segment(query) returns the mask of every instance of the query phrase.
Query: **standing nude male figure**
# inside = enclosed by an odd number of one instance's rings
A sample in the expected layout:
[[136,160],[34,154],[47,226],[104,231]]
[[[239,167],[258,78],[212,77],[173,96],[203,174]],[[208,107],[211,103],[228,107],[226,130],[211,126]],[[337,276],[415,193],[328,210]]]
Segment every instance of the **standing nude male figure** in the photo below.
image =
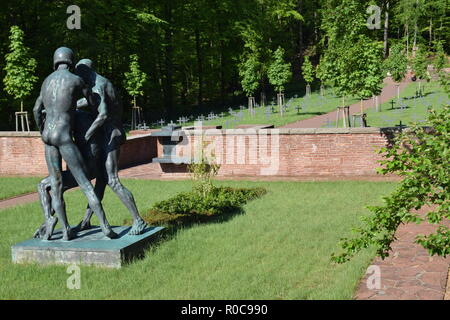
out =
[[[68,223],[63,196],[62,165],[61,160],[64,159],[74,178],[87,198],[90,206],[98,217],[102,231],[108,238],[114,238],[118,235],[112,230],[107,220],[100,201],[95,193],[94,188],[86,175],[87,170],[81,155],[73,140],[73,124],[77,101],[84,96],[92,106],[95,102],[90,89],[79,76],[72,74],[68,69],[73,66],[73,52],[70,48],[61,47],[54,52],[54,72],[47,77],[44,81],[33,111],[36,123],[41,133],[45,148],[45,156],[50,176],[51,186],[50,192],[52,208],[57,214],[62,226],[63,240],[69,240],[75,236]],[[43,111],[45,108],[45,120]]]
[[[120,152],[120,147],[126,140],[126,136],[122,124],[122,116],[123,110],[121,102],[111,82],[106,78],[96,73],[93,67],[93,62],[89,59],[82,59],[76,64],[75,73],[81,77],[92,90],[97,99],[96,103],[98,115],[86,133],[85,138],[88,142],[95,134],[97,139],[99,147],[99,154],[101,166],[96,177],[95,192],[100,199],[103,198],[106,184],[113,190],[131,214],[133,219],[133,224],[128,234],[134,235],[141,234],[147,226],[145,222],[140,216],[135,201],[131,192],[120,182],[118,174],[118,163]],[[80,230],[82,230],[90,228],[90,221],[93,211],[89,204],[84,218],[80,225]],[[83,108],[83,102],[79,102],[78,106]],[[87,105],[87,100],[83,99],[85,104]]]

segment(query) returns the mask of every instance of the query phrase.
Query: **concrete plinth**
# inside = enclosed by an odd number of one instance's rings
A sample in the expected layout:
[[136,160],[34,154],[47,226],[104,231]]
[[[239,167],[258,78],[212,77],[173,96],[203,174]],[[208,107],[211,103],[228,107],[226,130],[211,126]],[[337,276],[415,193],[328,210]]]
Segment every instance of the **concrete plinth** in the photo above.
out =
[[115,232],[120,236],[116,239],[109,239],[105,237],[98,226],[95,226],[90,229],[81,231],[77,233],[77,238],[69,241],[63,241],[61,231],[57,230],[52,237],[52,240],[30,239],[16,244],[11,247],[13,263],[63,264],[73,264],[92,265],[111,268],[119,268],[128,260],[141,256],[144,250],[154,237],[164,227],[147,227],[144,233],[140,235],[126,235],[131,227],[125,226],[112,227]]

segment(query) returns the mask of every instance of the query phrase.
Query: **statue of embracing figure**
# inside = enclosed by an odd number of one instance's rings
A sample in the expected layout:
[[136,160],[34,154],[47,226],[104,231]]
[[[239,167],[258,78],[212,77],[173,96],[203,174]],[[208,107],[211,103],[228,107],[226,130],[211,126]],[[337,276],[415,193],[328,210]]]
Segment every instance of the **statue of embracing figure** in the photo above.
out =
[[[130,212],[133,218],[133,225],[128,234],[135,235],[143,233],[147,225],[140,216],[132,194],[120,181],[118,175],[118,162],[121,144],[125,142],[126,138],[121,119],[122,115],[122,104],[111,82],[94,71],[92,61],[88,59],[81,59],[75,67],[75,73],[70,72],[74,65],[74,55],[72,50],[62,46],[56,50],[54,56],[54,71],[44,81],[33,111],[35,120],[45,145],[45,154],[49,175],[39,183],[38,189],[45,220],[35,233],[35,237],[50,240],[58,218],[62,226],[63,240],[69,240],[75,237],[75,232],[90,228],[90,220],[93,213],[97,214],[103,234],[109,238],[114,238],[118,235],[112,230],[107,220],[101,202],[107,184],[110,186]],[[78,185],[87,198],[88,204],[84,219],[75,229],[71,228],[67,220],[63,193]],[[62,159],[67,163],[68,171],[62,171]],[[96,178],[95,188],[89,181]]]

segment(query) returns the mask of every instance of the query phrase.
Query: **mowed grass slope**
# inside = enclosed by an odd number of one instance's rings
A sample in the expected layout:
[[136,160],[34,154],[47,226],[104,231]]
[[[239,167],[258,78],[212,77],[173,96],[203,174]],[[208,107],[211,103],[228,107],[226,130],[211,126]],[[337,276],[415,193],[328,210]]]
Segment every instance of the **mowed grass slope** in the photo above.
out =
[[[332,89],[327,89],[324,96],[320,96],[320,92],[313,92],[310,96],[296,97],[291,99],[287,97],[285,102],[289,107],[281,116],[279,108],[274,102],[268,104],[272,106],[274,113],[266,114],[266,108],[263,107],[255,108],[255,114],[252,116],[248,109],[242,110],[243,114],[242,118],[235,121],[235,117],[229,114],[229,112],[224,112],[224,117],[212,120],[205,120],[202,123],[203,126],[220,126],[224,129],[234,128],[239,125],[254,124],[271,124],[278,127],[294,122],[307,119],[333,111],[342,104],[342,98],[336,96],[332,93]],[[185,126],[192,126],[195,124],[194,120],[182,125]],[[350,98],[346,103],[354,103],[358,101],[354,98]],[[240,108],[233,108],[235,113],[240,112]],[[206,119],[209,114],[203,114]],[[302,109],[296,110],[299,105]]]
[[[351,181],[329,182],[271,182],[221,181],[216,184],[240,187],[262,186],[268,189],[268,194],[245,205],[245,213],[235,215],[220,223],[199,224],[179,230],[173,235],[148,249],[144,259],[135,261],[119,270],[113,270],[81,266],[81,290],[69,290],[66,286],[68,276],[65,266],[12,265],[10,246],[31,236],[42,220],[40,206],[36,203],[0,211],[0,299],[351,299],[357,284],[373,257],[373,251],[367,251],[345,265],[335,265],[330,262],[330,256],[337,248],[337,243],[341,237],[350,235],[350,228],[359,224],[359,217],[368,213],[364,205],[381,203],[381,196],[387,194],[395,187],[395,183]],[[125,180],[125,184],[134,194],[141,212],[147,210],[156,201],[166,199],[180,191],[188,191],[191,186],[189,181],[151,181]],[[119,224],[130,215],[109,190],[105,197],[104,206],[112,224]],[[66,194],[69,219],[73,225],[78,223],[84,213],[85,201],[79,190]]]
[[[428,108],[431,107],[436,110],[442,109],[445,105],[450,103],[449,95],[444,90],[437,81],[434,81],[429,83],[423,82],[421,86],[425,88],[424,93],[424,97],[414,98],[419,86],[417,82],[409,84],[405,89],[400,92],[400,96],[403,100],[403,104],[407,108],[401,109],[396,97],[381,105],[381,111],[378,112],[372,108],[365,111],[367,114],[367,125],[373,127],[391,127],[400,124],[400,120],[403,125],[410,126],[413,122],[420,123],[428,118]],[[391,100],[394,100],[394,108],[392,108]]]
[[43,178],[35,177],[0,177],[0,200],[12,197],[19,195],[33,192],[37,192],[37,183]]

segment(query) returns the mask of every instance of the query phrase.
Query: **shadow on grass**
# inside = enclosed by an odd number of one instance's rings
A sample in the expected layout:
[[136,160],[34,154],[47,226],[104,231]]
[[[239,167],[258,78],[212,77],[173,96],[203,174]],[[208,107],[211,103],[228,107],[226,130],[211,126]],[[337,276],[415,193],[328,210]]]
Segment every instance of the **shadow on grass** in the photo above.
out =
[[[154,250],[163,242],[172,240],[177,235],[178,231],[191,228],[200,224],[223,223],[232,219],[238,215],[245,214],[245,210],[241,207],[235,207],[224,212],[216,214],[201,214],[197,213],[183,214],[173,214],[157,212],[152,209],[142,216],[147,223],[151,227],[159,226],[166,227],[162,231],[157,233],[150,243],[144,248],[138,252],[135,253],[133,257],[126,260],[127,266],[137,260],[143,259],[149,250]],[[131,224],[130,220],[125,220],[124,224]]]
[[321,115],[326,114],[326,112],[299,112],[298,115]]
[[391,111],[400,110],[410,109],[411,107],[407,105],[406,105],[402,107],[396,107],[387,109],[387,111]]
[[[326,112],[299,112],[294,114],[296,115],[296,116],[305,115],[320,115],[328,113]],[[274,115],[278,115],[280,114],[279,111],[275,111],[270,114]],[[293,114],[289,114],[289,115],[293,115]]]
[[414,98],[418,99],[426,97],[429,95],[436,93],[437,92],[431,91],[430,92],[422,93],[422,95],[420,96],[415,97],[414,95],[409,97],[404,97],[401,99],[408,100],[413,100]]

